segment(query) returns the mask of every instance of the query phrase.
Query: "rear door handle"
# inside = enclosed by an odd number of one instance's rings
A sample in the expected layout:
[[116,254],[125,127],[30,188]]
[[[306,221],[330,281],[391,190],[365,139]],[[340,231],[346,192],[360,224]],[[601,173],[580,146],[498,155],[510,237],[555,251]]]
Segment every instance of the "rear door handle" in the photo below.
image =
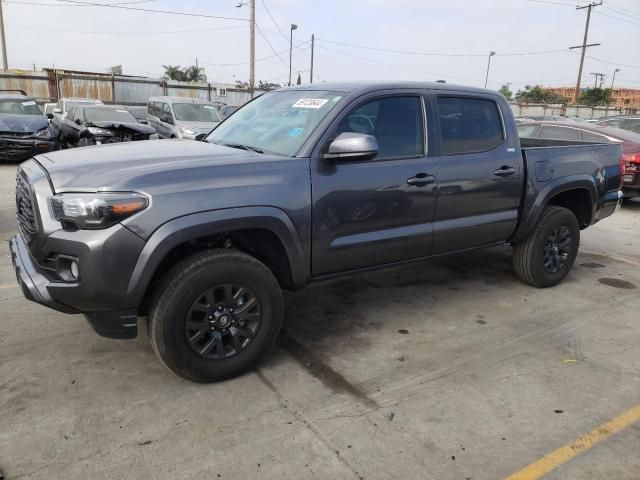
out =
[[515,174],[516,173],[516,169],[512,167],[506,166],[508,165],[504,165],[498,169],[494,171],[494,175],[501,177],[507,177]]
[[419,173],[412,177],[407,180],[407,184],[414,186],[425,186],[435,182],[436,178],[435,176],[424,173]]

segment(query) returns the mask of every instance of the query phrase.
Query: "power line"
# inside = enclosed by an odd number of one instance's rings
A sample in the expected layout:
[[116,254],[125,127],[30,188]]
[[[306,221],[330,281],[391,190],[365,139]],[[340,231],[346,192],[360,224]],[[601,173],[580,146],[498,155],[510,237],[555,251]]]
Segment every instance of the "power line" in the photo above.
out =
[[640,26],[640,22],[636,22],[622,18],[621,18],[611,15],[601,12],[593,12],[601,16],[604,16],[610,18],[627,23]]
[[598,61],[604,63],[623,67],[632,68],[640,68],[640,65],[632,65],[619,63],[606,60],[586,55],[587,58]]
[[[207,65],[223,67],[236,66],[248,65],[250,62],[226,63],[213,63],[202,61],[199,62]],[[262,57],[255,60],[256,62],[265,60],[273,58],[277,56],[276,54]],[[297,48],[310,42],[310,40],[308,40],[293,46]],[[278,56],[289,51],[288,47],[286,50],[277,51]]]
[[265,0],[261,0],[261,2],[266,11],[275,27],[285,40],[289,40],[287,36],[281,29],[275,20],[266,4]]
[[[315,40],[341,46],[388,53],[392,53],[412,55],[429,56],[458,57],[486,57],[486,53],[441,53],[416,51],[400,50],[387,49],[347,43],[334,41],[317,37]],[[546,51],[528,52],[506,53],[497,53],[496,56],[519,56],[536,55],[558,53],[566,53],[566,50],[550,50]]]
[[[6,0],[6,3],[16,4],[33,5],[43,6],[60,7],[86,7],[92,5],[67,5],[47,3],[40,3],[25,1]],[[123,2],[116,2],[109,5],[128,5],[133,4],[146,3],[156,1],[154,0],[135,0],[137,1]]]
[[607,7],[613,10],[618,10],[623,13],[634,16],[640,16],[640,12],[635,12],[619,6],[609,1],[606,1],[605,4]]
[[245,18],[220,16],[204,14],[175,11],[152,9],[137,7],[132,7],[123,5],[103,3],[95,3],[78,0],[56,0],[59,2],[65,2],[80,5],[95,6],[108,8],[112,8],[153,13],[168,14],[173,15],[193,17],[207,18],[228,20],[237,21],[249,21]]
[[98,35],[148,35],[157,34],[161,35],[166,34],[188,33],[214,31],[229,30],[245,28],[245,26],[222,27],[186,30],[164,31],[149,31],[127,32],[101,31],[83,31],[60,29],[55,29],[13,25],[7,25],[7,27],[17,29],[34,30],[61,33],[83,34]]
[[267,44],[277,58],[286,66],[288,66],[288,65],[282,58],[278,52],[277,52],[269,41],[261,30],[259,26],[258,28],[257,26],[258,32]]

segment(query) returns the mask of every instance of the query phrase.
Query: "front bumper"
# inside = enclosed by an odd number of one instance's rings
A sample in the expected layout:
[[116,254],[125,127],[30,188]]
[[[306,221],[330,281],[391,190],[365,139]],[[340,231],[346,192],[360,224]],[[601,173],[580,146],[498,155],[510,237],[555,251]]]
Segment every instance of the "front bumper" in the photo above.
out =
[[19,139],[8,137],[0,137],[0,161],[7,162],[21,162],[39,154],[49,152],[55,150],[56,144],[55,139],[50,140],[30,139]]
[[109,283],[114,279],[105,268],[94,270],[97,265],[90,262],[100,262],[100,252],[95,252],[94,258],[88,258],[72,245],[70,250],[79,255],[78,260],[85,267],[79,281],[74,283],[51,279],[51,273],[37,263],[30,254],[29,249],[21,235],[18,234],[9,241],[12,261],[17,280],[25,297],[30,300],[61,312],[73,314],[82,313],[90,324],[99,335],[110,338],[128,339],[137,337],[137,309],[130,305],[135,301],[120,292],[119,286],[126,288],[127,282],[123,280],[114,284]]

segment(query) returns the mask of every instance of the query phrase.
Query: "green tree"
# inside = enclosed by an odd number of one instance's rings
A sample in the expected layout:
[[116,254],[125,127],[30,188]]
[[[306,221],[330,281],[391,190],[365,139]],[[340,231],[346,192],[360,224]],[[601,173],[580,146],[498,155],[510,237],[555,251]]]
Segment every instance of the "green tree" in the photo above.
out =
[[506,85],[502,85],[498,91],[508,100],[511,101],[513,98],[513,92],[509,89],[508,85],[504,84]]
[[163,78],[173,80],[181,81],[185,81],[186,79],[185,73],[180,66],[162,65],[165,70]]
[[184,73],[187,81],[198,82],[206,82],[207,78],[203,67],[191,66],[184,69]]
[[519,102],[530,103],[542,103],[553,104],[566,103],[570,100],[554,92],[548,90],[538,85],[532,86],[526,85],[524,90],[519,90],[515,96],[515,100]]
[[583,105],[594,106],[605,106],[611,103],[612,97],[612,93],[611,89],[605,88],[606,89],[598,88],[589,88],[579,96],[579,103]]

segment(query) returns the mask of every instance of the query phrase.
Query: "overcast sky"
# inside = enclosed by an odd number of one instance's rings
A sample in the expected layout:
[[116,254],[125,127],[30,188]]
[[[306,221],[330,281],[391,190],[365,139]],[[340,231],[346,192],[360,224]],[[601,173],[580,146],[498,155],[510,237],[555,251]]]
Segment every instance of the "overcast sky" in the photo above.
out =
[[[294,46],[308,41],[313,32],[317,36],[314,81],[369,79],[445,80],[450,83],[483,86],[489,50],[498,52],[492,59],[488,87],[496,88],[509,81],[514,91],[528,84],[575,86],[579,58],[578,51],[570,52],[567,47],[582,43],[586,10],[575,10],[576,2],[564,0],[256,0],[256,19],[259,31],[256,40],[256,80],[286,82],[288,75],[288,35],[291,22],[300,26],[294,33]],[[94,6],[80,6],[57,0],[6,0],[4,6],[10,68],[38,68],[54,65],[59,68],[105,71],[109,66],[121,64],[127,74],[161,76],[163,64],[187,66],[195,63],[196,56],[211,81],[248,80],[248,6],[236,7],[240,0],[127,0],[125,6],[132,8],[166,10],[239,18],[245,21],[182,16]],[[640,0],[615,0],[593,9],[588,42],[603,44],[587,50],[582,85],[593,85],[593,72],[604,72],[609,86],[614,68],[622,69],[616,76],[616,85],[640,88]],[[310,43],[294,49],[293,66],[294,76],[301,71],[304,82],[309,82]],[[383,52],[377,49],[446,54],[441,56]],[[122,5],[125,0],[78,0],[96,3],[118,3]],[[560,52],[534,55],[504,55],[547,51]]]

